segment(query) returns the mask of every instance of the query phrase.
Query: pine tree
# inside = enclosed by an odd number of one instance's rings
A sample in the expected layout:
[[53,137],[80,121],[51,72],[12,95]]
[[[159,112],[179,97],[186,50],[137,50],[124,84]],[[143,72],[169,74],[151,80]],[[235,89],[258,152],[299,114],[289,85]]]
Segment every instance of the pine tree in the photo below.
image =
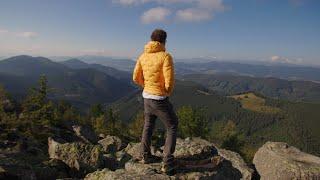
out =
[[106,134],[107,132],[107,124],[105,115],[101,115],[100,117],[94,118],[93,122],[93,126],[94,130],[98,133],[101,133]]
[[95,104],[91,106],[90,109],[90,116],[94,118],[100,117],[100,116],[104,114],[104,109],[102,105],[100,104]]
[[190,106],[184,106],[179,109],[178,109],[177,113],[179,120],[179,132],[182,137],[201,137],[203,138],[207,136],[209,131],[208,126],[209,125],[209,121],[206,113],[204,109],[202,108],[193,108]]
[[47,79],[46,76],[42,75],[39,80],[38,87],[31,89],[24,102],[22,106],[22,113],[20,119],[25,125],[26,129],[25,133],[28,134],[36,139],[38,139],[44,143],[47,141],[47,138],[50,134],[49,130],[51,126],[57,124],[58,117],[55,116],[55,107],[53,103],[47,99],[48,91]]

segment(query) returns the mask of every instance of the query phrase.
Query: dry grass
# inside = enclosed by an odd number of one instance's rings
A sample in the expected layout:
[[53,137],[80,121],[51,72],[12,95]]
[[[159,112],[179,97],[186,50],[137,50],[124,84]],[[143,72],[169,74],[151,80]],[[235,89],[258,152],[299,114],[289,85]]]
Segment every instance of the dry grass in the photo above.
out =
[[265,105],[265,99],[261,97],[256,96],[254,93],[245,93],[243,94],[232,96],[231,97],[241,102],[243,108],[254,111],[258,112],[269,113],[278,113],[282,110],[278,108]]

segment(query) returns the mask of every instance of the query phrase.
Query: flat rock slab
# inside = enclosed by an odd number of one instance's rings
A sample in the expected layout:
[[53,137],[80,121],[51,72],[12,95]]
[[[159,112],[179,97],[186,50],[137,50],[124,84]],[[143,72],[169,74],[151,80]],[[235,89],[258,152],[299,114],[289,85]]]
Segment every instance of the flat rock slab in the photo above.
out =
[[217,150],[213,144],[207,141],[200,138],[190,138],[182,139],[178,138],[177,140],[175,153],[174,154],[175,157],[179,159],[193,160],[204,159],[209,158],[215,155],[217,155]]
[[175,179],[163,174],[154,173],[148,174],[140,174],[133,172],[129,172],[124,169],[119,169],[115,171],[111,171],[107,169],[102,169],[104,170],[94,172],[94,173],[89,174],[83,179],[88,180],[115,180],[119,179],[124,180],[129,180],[133,179],[138,180],[154,180],[152,179],[161,180],[168,180]]
[[[235,168],[224,165],[224,160],[220,158],[214,158],[209,160],[197,162],[193,161],[187,161],[183,160],[179,163],[190,163],[183,166],[184,167],[176,166],[177,172],[174,176],[169,176],[161,172],[161,163],[142,164],[136,161],[132,160],[126,163],[124,169],[119,169],[115,171],[110,171],[109,169],[105,169],[86,175],[85,179],[89,180],[98,179],[106,179],[104,180],[113,179],[157,179],[161,180],[174,179],[188,180],[201,179],[240,179],[241,175],[233,173]],[[218,161],[213,163],[214,159],[221,159]]]

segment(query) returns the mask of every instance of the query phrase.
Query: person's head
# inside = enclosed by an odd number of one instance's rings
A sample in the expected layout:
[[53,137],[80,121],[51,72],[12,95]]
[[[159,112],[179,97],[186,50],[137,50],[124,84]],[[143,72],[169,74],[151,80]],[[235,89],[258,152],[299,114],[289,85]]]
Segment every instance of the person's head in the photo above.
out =
[[156,41],[161,43],[164,44],[166,43],[167,35],[167,34],[164,30],[160,29],[156,29],[152,32],[151,36],[151,40],[154,41]]

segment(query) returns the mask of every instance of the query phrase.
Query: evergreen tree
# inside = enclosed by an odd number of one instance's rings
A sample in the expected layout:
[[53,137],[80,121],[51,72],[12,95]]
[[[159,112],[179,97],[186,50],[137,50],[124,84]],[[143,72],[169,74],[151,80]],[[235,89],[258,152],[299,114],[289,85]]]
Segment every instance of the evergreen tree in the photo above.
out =
[[209,125],[209,121],[205,109],[201,108],[193,108],[190,106],[184,106],[179,109],[178,109],[177,113],[179,120],[179,132],[182,137],[201,137],[203,138],[207,136],[209,131],[208,126]]
[[100,104],[95,104],[91,106],[90,109],[90,116],[94,118],[100,117],[100,116],[104,114],[104,109],[102,105]]
[[58,117],[55,116],[55,107],[53,103],[47,99],[48,91],[47,81],[46,76],[42,75],[39,80],[38,87],[31,89],[30,93],[27,96],[22,106],[22,114],[20,115],[20,119],[25,125],[26,130],[25,133],[30,135],[37,139],[46,144],[47,138],[50,134],[50,130],[49,130],[51,126],[57,124]]
[[12,123],[15,121],[11,121],[11,120],[16,118],[16,114],[17,108],[16,110],[16,105],[13,101],[10,96],[0,84],[0,123],[3,122],[8,122]]
[[94,118],[93,125],[94,130],[98,133],[101,133],[106,134],[107,132],[107,124],[105,115],[101,115],[100,117]]

